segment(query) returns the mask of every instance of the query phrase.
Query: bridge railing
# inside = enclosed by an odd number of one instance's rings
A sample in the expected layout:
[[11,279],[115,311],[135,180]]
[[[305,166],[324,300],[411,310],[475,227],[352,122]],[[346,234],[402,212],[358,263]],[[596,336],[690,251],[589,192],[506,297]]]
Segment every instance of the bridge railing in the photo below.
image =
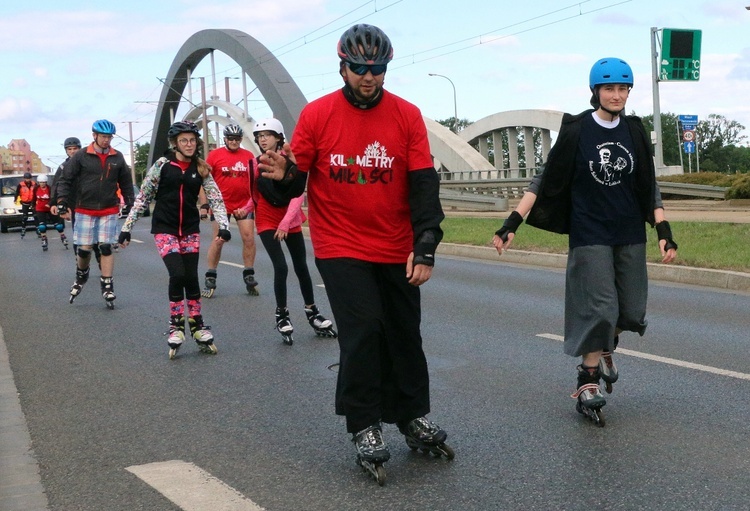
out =
[[[531,176],[510,178],[501,177],[503,170],[490,170],[486,171],[469,171],[441,172],[441,191],[451,192],[451,197],[456,197],[455,201],[460,200],[460,196],[465,196],[467,201],[475,200],[471,196],[486,196],[496,198],[520,198],[531,180]],[[724,199],[727,188],[725,187],[684,183],[660,182],[659,185],[662,195],[668,194],[694,197]],[[542,169],[530,169],[535,172]]]

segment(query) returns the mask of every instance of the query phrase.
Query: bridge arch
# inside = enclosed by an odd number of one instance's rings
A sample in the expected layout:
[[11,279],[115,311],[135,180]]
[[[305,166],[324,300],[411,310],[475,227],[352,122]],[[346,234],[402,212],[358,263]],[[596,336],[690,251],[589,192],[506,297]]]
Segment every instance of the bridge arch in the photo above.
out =
[[167,150],[168,144],[166,134],[188,83],[191,71],[211,52],[219,50],[234,60],[253,81],[273,112],[274,116],[280,120],[287,130],[292,131],[302,109],[307,102],[299,87],[278,60],[265,46],[249,35],[239,30],[227,29],[207,29],[196,33],[187,39],[176,55],[168,72],[160,98],[153,127],[149,155],[149,162],[153,162]]

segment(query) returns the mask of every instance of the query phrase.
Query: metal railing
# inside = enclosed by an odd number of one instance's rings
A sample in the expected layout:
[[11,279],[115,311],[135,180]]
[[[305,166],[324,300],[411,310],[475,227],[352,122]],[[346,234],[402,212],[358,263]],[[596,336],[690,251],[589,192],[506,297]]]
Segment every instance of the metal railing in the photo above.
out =
[[[472,171],[442,172],[440,185],[442,194],[450,192],[450,198],[459,202],[463,196],[467,202],[473,201],[478,202],[477,196],[483,196],[493,198],[520,198],[531,181],[531,177],[502,178],[493,177],[505,171],[490,170],[486,171]],[[684,183],[660,182],[659,185],[662,195],[666,194],[705,198],[724,199],[727,188],[725,187]],[[534,172],[538,169],[530,169]]]

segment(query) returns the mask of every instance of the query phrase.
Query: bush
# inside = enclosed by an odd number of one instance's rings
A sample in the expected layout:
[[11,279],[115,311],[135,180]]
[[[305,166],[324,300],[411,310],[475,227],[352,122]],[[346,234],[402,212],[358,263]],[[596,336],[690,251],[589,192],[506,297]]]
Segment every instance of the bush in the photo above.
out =
[[750,174],[744,174],[740,175],[736,175],[733,183],[727,191],[725,195],[725,199],[750,199]]
[[682,174],[658,177],[658,181],[684,183],[715,186],[730,187],[738,176],[733,174],[732,175],[724,173],[714,172],[699,172],[695,173]]

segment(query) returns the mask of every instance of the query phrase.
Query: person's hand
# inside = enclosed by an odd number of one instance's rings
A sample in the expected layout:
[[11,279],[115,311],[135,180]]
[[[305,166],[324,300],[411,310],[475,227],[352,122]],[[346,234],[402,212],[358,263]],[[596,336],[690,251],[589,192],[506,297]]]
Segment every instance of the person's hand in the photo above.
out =
[[283,179],[286,175],[288,163],[296,164],[296,160],[288,143],[285,143],[282,149],[285,155],[272,150],[268,150],[259,157],[259,163],[258,167],[262,176],[268,178],[279,181]]
[[58,211],[58,215],[64,220],[71,220],[71,216],[70,211],[64,204],[59,204],[57,207]]
[[231,234],[229,230],[227,229],[220,229],[219,228],[218,233],[216,240],[220,243],[222,244],[231,240]]
[[515,236],[515,234],[511,232],[507,232],[505,236],[505,240],[497,234],[493,236],[492,242],[498,253],[500,256],[506,250],[510,247]]
[[58,214],[58,210],[57,206],[53,205],[51,206],[50,207],[50,212],[52,215],[56,215]]
[[406,268],[406,277],[410,285],[418,286],[422,285],[430,279],[432,272],[432,266],[421,264],[413,265],[414,254],[412,251],[407,259]]
[[282,230],[278,228],[274,235],[274,238],[280,241],[284,240],[286,239],[288,234],[287,231]]
[[238,208],[233,211],[233,215],[236,220],[241,220],[247,218],[248,214],[248,212],[243,208]]
[[678,246],[676,242],[673,240],[673,236],[669,222],[665,220],[655,224],[655,227],[657,234],[659,246],[662,257],[662,262],[667,264],[672,262],[675,260]]
[[128,231],[122,231],[119,233],[118,240],[118,245],[124,248],[128,246],[131,240],[131,233]]
[[208,219],[210,208],[210,207],[207,203],[200,205],[200,220],[204,220]]

